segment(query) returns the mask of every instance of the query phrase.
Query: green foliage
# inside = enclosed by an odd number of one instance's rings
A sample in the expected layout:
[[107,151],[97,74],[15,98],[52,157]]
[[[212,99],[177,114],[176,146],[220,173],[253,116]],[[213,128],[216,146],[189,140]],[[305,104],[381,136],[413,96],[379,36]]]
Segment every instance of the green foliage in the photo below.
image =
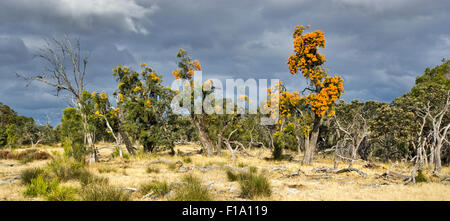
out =
[[192,163],[192,159],[189,157],[185,157],[187,158],[183,158],[183,162],[188,163]]
[[49,193],[46,196],[46,200],[51,201],[73,201],[77,200],[76,194],[80,191],[76,188],[68,186],[60,186],[62,185],[58,186]]
[[178,166],[174,163],[168,163],[167,166],[167,168],[171,170],[175,170],[177,167]]
[[146,172],[149,173],[159,173],[160,171],[158,168],[154,168],[149,166],[146,168]]
[[258,168],[252,167],[246,172],[235,173],[229,170],[227,172],[227,177],[230,182],[238,181],[240,185],[241,189],[240,197],[252,199],[258,196],[270,196],[272,192],[270,183],[266,177],[262,174],[258,174],[257,169]]
[[101,173],[106,173],[117,172],[117,169],[113,167],[100,167],[102,168],[98,168],[98,172]]
[[63,110],[63,116],[61,122],[61,135],[64,139],[64,143],[63,145],[65,152],[65,156],[70,156],[77,160],[77,161],[84,162],[84,156],[89,152],[84,145],[84,131],[82,119],[81,115],[74,107],[70,107]]
[[[113,152],[112,154],[113,158],[121,157],[120,156],[120,151],[118,147],[115,147]],[[129,159],[130,157],[131,156],[127,153],[123,151],[122,152],[122,157],[125,159]]]
[[150,181],[152,182],[145,183],[140,185],[139,190],[139,192],[143,195],[149,194],[149,193],[153,192],[152,196],[156,196],[160,197],[164,196],[170,192],[171,188],[169,184],[167,182],[163,181],[164,182],[158,181]]
[[30,184],[27,184],[27,186],[24,192],[23,191],[24,196],[30,197],[45,196],[56,189],[59,185],[59,181],[56,179],[49,181],[44,178],[44,176],[40,175],[36,178],[32,179],[31,180]]
[[35,179],[40,176],[41,176],[47,179],[48,175],[44,169],[40,168],[29,168],[22,171],[21,172],[20,176],[22,184],[27,185],[25,184],[30,184],[33,179]]
[[131,194],[119,188],[114,187],[106,184],[93,184],[85,187],[80,191],[80,196],[81,200],[86,201],[129,201],[131,196]]
[[230,170],[227,170],[226,173],[228,181],[232,182],[237,181],[238,181],[239,177],[239,175]]
[[162,84],[162,75],[156,74],[152,68],[144,64],[140,67],[144,68],[140,73],[127,67],[119,66],[113,69],[113,75],[118,83],[118,88],[113,94],[117,96],[120,113],[121,129],[128,132],[132,136],[139,140],[144,147],[144,151],[151,152],[158,147],[168,148],[173,150],[174,135],[176,134],[176,121],[179,117],[173,114],[170,107],[170,103],[175,92]]
[[179,201],[211,201],[212,199],[211,195],[207,187],[203,185],[202,184],[200,179],[192,175],[187,175],[183,177],[183,181],[187,184],[184,184],[176,189],[173,198],[170,200]]
[[424,182],[428,182],[428,180],[426,176],[424,175],[422,170],[418,170],[418,173],[416,177],[415,176],[415,180],[417,183]]

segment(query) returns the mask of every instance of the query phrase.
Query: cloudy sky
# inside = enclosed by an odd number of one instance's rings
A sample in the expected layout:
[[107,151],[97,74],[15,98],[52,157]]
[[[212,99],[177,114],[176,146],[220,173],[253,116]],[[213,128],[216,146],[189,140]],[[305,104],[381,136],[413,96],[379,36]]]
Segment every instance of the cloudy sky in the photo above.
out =
[[327,40],[327,48],[321,50],[328,60],[326,66],[331,73],[341,75],[344,79],[345,94],[343,98],[348,101],[352,99],[389,101],[406,92],[414,85],[415,78],[423,72],[425,68],[438,65],[443,57],[450,58],[450,1],[446,0],[327,0],[323,1],[303,0],[222,0],[76,0],[0,0],[0,102],[9,105],[21,115],[31,116],[43,124],[49,119],[53,126],[59,122],[62,109],[72,103],[67,96],[55,97],[56,91],[39,83],[32,83],[27,89],[25,81],[16,78],[15,73],[31,74],[40,72],[46,67],[35,55],[48,38],[60,38],[67,32],[71,37],[80,39],[83,51],[89,54],[87,89],[111,93],[117,86],[111,74],[111,69],[118,65],[127,65],[138,68],[140,62],[147,62],[159,73],[164,75],[163,81],[169,85],[173,79],[170,73],[176,68],[175,56],[179,48],[184,48],[202,64],[204,78],[243,78],[278,78],[286,82],[289,90],[302,90],[306,82],[301,76],[290,76],[286,62],[292,50],[292,31],[296,25],[312,25],[312,30],[319,29],[323,31]]

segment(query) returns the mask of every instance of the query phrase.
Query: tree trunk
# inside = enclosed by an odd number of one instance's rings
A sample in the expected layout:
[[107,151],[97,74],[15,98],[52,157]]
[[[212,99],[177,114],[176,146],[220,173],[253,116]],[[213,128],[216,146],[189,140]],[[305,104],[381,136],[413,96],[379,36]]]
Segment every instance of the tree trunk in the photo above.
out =
[[299,157],[301,153],[301,140],[299,136],[296,136],[297,142],[297,149],[298,153],[297,153]]
[[206,153],[207,156],[211,156],[212,155],[213,145],[209,136],[204,127],[203,121],[194,116],[192,120],[195,126],[200,142],[201,142],[204,153]]
[[118,131],[120,135],[122,140],[124,141],[126,148],[130,155],[136,155],[135,150],[135,149],[132,145],[131,141],[130,141],[128,136],[124,130],[123,132],[121,125],[123,125],[123,120],[121,115],[119,118],[119,122]]
[[308,141],[308,138],[305,139],[305,152],[303,160],[303,164],[312,164],[313,156],[316,149],[317,142],[319,133],[320,123],[321,118],[316,115],[315,116],[314,121],[313,130],[312,130]]
[[438,143],[438,145],[435,149],[435,165],[433,173],[437,175],[439,175],[441,171],[442,166],[441,163],[441,157],[440,153],[441,151],[441,147]]

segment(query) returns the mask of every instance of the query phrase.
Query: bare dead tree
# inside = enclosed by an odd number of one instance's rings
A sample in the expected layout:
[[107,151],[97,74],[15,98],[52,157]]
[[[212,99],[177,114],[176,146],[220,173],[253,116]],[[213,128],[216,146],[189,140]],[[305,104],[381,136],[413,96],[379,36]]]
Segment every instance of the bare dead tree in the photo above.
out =
[[442,166],[441,163],[441,150],[443,145],[446,141],[449,134],[450,122],[443,122],[444,118],[448,113],[450,105],[450,89],[447,93],[447,97],[445,103],[440,107],[438,109],[437,114],[432,112],[429,102],[426,106],[426,110],[425,115],[431,124],[431,132],[432,136],[431,151],[430,160],[434,165],[434,169],[433,174],[438,175],[440,174]]
[[356,114],[351,120],[350,122],[345,122],[345,125],[342,125],[334,115],[334,120],[335,120],[338,132],[338,136],[340,136],[339,130],[342,134],[342,137],[337,144],[335,153],[339,156],[342,155],[338,152],[342,151],[342,148],[347,148],[346,152],[350,155],[350,165],[357,159],[357,152],[365,138],[369,136],[370,132],[368,127],[367,120],[360,114]]
[[97,150],[95,150],[93,133],[89,130],[88,121],[85,105],[81,101],[82,93],[84,90],[86,82],[85,82],[88,60],[87,56],[82,55],[81,50],[80,41],[76,40],[74,45],[66,33],[64,39],[60,40],[54,39],[50,40],[46,40],[46,45],[42,48],[40,50],[37,56],[46,62],[48,66],[39,74],[26,75],[17,73],[17,76],[28,81],[27,88],[34,80],[56,88],[57,97],[61,91],[67,91],[74,98],[75,104],[82,117],[85,141],[92,153],[89,160],[91,163],[97,161]]

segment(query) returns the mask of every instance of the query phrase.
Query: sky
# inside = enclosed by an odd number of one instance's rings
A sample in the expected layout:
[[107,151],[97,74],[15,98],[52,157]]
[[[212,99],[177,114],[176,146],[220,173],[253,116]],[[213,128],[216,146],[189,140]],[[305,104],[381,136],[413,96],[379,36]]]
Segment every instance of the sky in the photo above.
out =
[[332,75],[341,75],[344,79],[345,94],[341,97],[347,101],[355,99],[366,100],[376,100],[388,102],[410,90],[418,76],[428,67],[432,67],[441,63],[442,58],[450,58],[450,0],[325,0],[321,1],[305,0],[115,0],[1,0],[0,5],[0,102],[10,106],[21,115],[31,116],[40,124],[50,123],[54,126],[60,122],[61,111],[72,103],[69,94],[56,95],[56,91],[50,87],[34,81],[26,88],[28,82],[16,77],[16,73],[28,75],[42,72],[47,66],[36,56],[45,44],[46,39],[60,39],[67,33],[71,38],[80,40],[82,51],[89,56],[86,81],[88,90],[104,91],[110,94],[118,87],[112,75],[112,68],[123,64],[139,70],[139,64],[144,61],[158,73],[163,74],[163,83],[169,85],[173,80],[172,71],[176,69],[176,54],[180,48],[186,49],[190,55],[202,64],[203,78],[240,79],[281,79],[290,91],[302,91],[307,81],[300,75],[291,75],[286,63],[293,50],[292,33],[296,25],[311,25],[310,31],[323,30],[327,43],[326,48],[319,51],[329,60],[325,65]]

